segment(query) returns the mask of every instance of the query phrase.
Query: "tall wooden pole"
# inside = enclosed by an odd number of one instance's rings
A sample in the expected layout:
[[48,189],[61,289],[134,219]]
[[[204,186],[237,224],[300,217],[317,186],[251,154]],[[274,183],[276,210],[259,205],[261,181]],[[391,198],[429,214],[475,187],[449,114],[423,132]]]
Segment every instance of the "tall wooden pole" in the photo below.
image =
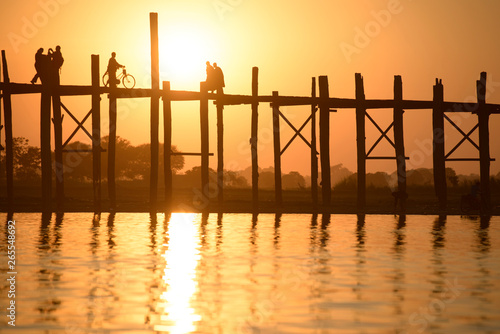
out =
[[[315,208],[318,203],[318,165],[317,150],[316,127],[316,111],[317,107],[316,103],[312,103],[311,106],[311,191],[312,201]],[[316,98],[316,79],[314,76],[312,79],[311,95],[313,99]]]
[[[11,97],[10,93],[8,89],[4,88],[2,92],[3,96],[4,119],[5,127],[5,141],[6,169],[7,203],[9,208],[12,208],[13,204],[14,188],[13,176],[14,172],[13,155],[13,140],[12,117],[12,110]],[[2,56],[3,82],[7,84],[10,83],[9,75],[5,50],[1,51]]]
[[477,111],[479,127],[479,131],[480,179],[481,207],[481,213],[485,214],[489,213],[491,205],[490,190],[490,163],[489,140],[489,112],[485,105],[486,87],[486,81],[487,73],[483,71],[480,76],[480,80],[477,81],[477,93],[478,109]]
[[398,190],[398,194],[400,205],[402,212],[406,212],[406,200],[407,196],[406,191],[406,166],[404,142],[403,111],[402,105],[403,101],[402,82],[401,76],[395,76],[394,81],[394,102],[395,104],[393,112],[394,126],[394,133],[395,149],[397,166]]
[[328,102],[329,96],[328,76],[319,76],[319,91],[320,101],[319,105],[320,109],[320,151],[322,183],[321,181],[322,189],[322,200],[324,206],[329,206],[331,203],[331,189],[330,166],[330,110]]
[[[252,110],[251,121],[251,137],[250,141],[251,145],[252,172],[252,198],[253,206],[254,210],[258,209],[258,167],[258,102],[254,100],[251,105]],[[252,67],[252,97],[256,99],[258,96],[258,67]]]
[[101,151],[102,153],[101,144],[101,112],[100,103],[101,99],[99,90],[100,84],[99,55],[91,55],[91,68],[92,96],[92,142],[93,182],[93,189],[94,211],[97,213],[101,212]]
[[150,206],[151,212],[156,212],[158,181],[159,148],[159,69],[159,57],[158,34],[158,13],[150,13],[151,54],[151,83],[153,92],[151,98],[151,117],[150,121],[151,131],[151,143],[150,147],[151,151],[151,164],[150,187]]
[[356,130],[357,152],[357,201],[358,213],[364,213],[366,202],[366,152],[365,119],[366,110],[364,105],[365,99],[363,80],[363,78],[360,73],[355,73],[356,106]]
[[[272,106],[273,114],[273,133],[274,155],[274,169],[275,191],[275,200],[276,206],[281,207],[282,205],[282,189],[281,166],[281,155],[280,132],[280,127],[279,120],[280,122],[279,110],[279,106],[274,102]],[[273,91],[272,95],[276,101],[278,96],[279,95],[277,91]]]
[[[5,149],[2,145],[1,139],[2,137],[1,133],[3,128],[2,121],[2,115],[1,117],[2,111],[2,100],[4,92],[3,89],[0,89],[0,154],[1,156],[1,151],[5,150]],[[3,67],[0,62],[0,83],[3,83],[2,76],[2,67]],[[0,158],[0,171],[4,170],[3,169],[1,162],[2,162]],[[1,178],[1,173],[0,176]]]
[[172,207],[172,178],[173,176],[171,162],[172,131],[171,107],[170,92],[170,81],[163,81],[163,105],[164,149],[164,175],[165,197],[165,212],[170,212]]
[[208,204],[209,198],[208,199],[209,192],[209,137],[208,110],[208,94],[206,82],[201,82],[200,85],[200,119],[201,141],[201,190],[204,198],[204,202]]
[[445,168],[445,147],[444,124],[444,106],[443,108],[444,92],[443,86],[441,80],[436,79],[436,83],[433,88],[433,110],[432,114],[433,134],[433,172],[435,193],[438,199],[438,205],[440,210],[446,210],[447,192]]
[[55,154],[55,166],[56,188],[56,200],[57,210],[60,211],[63,209],[64,193],[64,176],[63,153],[62,117],[59,90],[60,82],[59,69],[50,68],[52,98],[53,118],[54,132]]
[[40,124],[41,128],[40,132],[41,136],[41,162],[42,184],[42,210],[45,212],[51,211],[52,195],[52,173],[51,150],[51,86],[50,77],[42,77],[41,110]]
[[[110,203],[110,210],[114,211],[116,207],[116,181],[115,177],[116,151],[116,138],[117,116],[117,103],[116,94],[112,90],[109,95],[109,131],[108,154],[108,167],[107,171],[108,185],[108,195]],[[116,82],[109,82],[110,88],[116,88]]]
[[223,203],[224,199],[224,191],[223,187],[224,183],[223,177],[224,169],[224,131],[223,114],[224,106],[222,100],[224,93],[222,87],[217,90],[217,147],[217,186],[218,200],[219,208],[222,208]]

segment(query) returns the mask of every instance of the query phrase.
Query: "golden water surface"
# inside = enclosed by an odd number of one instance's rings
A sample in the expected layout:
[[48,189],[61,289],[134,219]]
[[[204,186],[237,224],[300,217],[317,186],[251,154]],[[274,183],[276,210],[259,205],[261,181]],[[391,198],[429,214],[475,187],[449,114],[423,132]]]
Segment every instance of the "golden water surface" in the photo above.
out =
[[[91,213],[71,213],[47,215],[36,213],[19,213],[12,216],[1,214],[0,252],[2,280],[0,295],[2,333],[258,333],[500,333],[500,217],[486,218],[462,217],[357,215],[259,214],[207,214],[175,213],[170,216],[129,213],[95,216]],[[16,318],[15,327],[8,325],[7,310],[9,290],[7,256],[8,220],[16,220]]]

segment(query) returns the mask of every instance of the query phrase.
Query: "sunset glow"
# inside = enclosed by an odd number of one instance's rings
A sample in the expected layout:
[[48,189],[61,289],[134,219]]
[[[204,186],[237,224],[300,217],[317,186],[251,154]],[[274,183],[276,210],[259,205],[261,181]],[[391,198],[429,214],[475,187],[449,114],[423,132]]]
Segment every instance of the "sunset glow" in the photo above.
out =
[[[11,80],[15,82],[28,82],[34,75],[33,56],[39,47],[49,48],[61,45],[65,61],[61,73],[61,82],[65,84],[90,84],[90,54],[99,54],[102,74],[112,51],[117,52],[117,58],[137,80],[137,87],[150,87],[150,57],[149,12],[158,12],[160,67],[160,80],[170,81],[173,90],[199,90],[199,82],[206,79],[205,61],[217,62],[223,70],[227,83],[225,91],[234,94],[249,94],[251,85],[251,67],[258,66],[260,71],[259,94],[270,95],[276,89],[283,95],[307,96],[310,92],[310,78],[328,74],[331,79],[331,95],[337,97],[354,97],[354,73],[363,73],[367,98],[390,98],[393,93],[393,75],[401,75],[404,83],[404,98],[425,100],[432,98],[432,85],[436,77],[442,78],[445,85],[445,100],[460,101],[475,99],[475,83],[481,71],[488,71],[489,91],[487,103],[500,103],[500,96],[496,87],[498,48],[493,40],[500,32],[495,15],[497,3],[466,5],[450,1],[440,3],[407,1],[333,2],[292,2],[206,1],[174,2],[157,1],[124,5],[112,1],[104,3],[94,0],[85,2],[49,0],[22,4],[6,3],[2,12],[1,26],[3,33],[0,42],[7,55]],[[351,171],[356,169],[354,133],[354,118],[351,111],[343,110],[332,116],[332,165],[341,163]],[[149,142],[149,131],[146,116],[147,102],[134,101],[128,117],[122,119],[118,133],[136,145]],[[38,128],[20,120],[37,116],[39,101],[30,97],[15,101],[18,112],[14,114],[14,135],[28,138],[33,145],[39,145]],[[405,114],[405,132],[407,152],[422,151],[417,144],[431,137],[432,130],[427,118],[412,111]],[[194,108],[184,104],[176,107],[172,115],[177,120],[173,143],[194,152],[200,143],[177,133],[191,133],[188,112]],[[297,154],[284,156],[283,170],[309,174],[309,163],[300,157],[306,154],[307,146],[297,145]],[[236,143],[248,142],[248,127],[240,123],[225,127],[226,139]],[[226,157],[242,169],[250,166],[248,158],[237,145],[225,147]],[[265,168],[272,165],[272,145],[265,145],[260,155],[260,165]],[[368,171],[394,171],[391,161],[368,163]],[[269,107],[261,105],[259,133],[271,122]],[[460,173],[475,172],[475,163],[450,163]],[[432,158],[427,154],[416,167],[432,167]],[[449,145],[461,139],[457,132],[448,131]],[[377,131],[367,127],[367,142],[376,140]],[[216,136],[210,129],[210,152],[215,150]],[[248,107],[238,108],[238,119],[247,117]],[[498,159],[491,164],[493,174],[500,172]],[[473,127],[473,117],[462,119],[468,129]],[[297,119],[306,119],[307,112],[293,112]],[[465,148],[464,156],[475,154],[472,146]],[[498,126],[498,117],[491,117],[491,127]],[[498,141],[492,140],[492,152],[498,151]],[[463,25],[458,22],[477,22],[477,25]],[[87,140],[80,132],[74,139]],[[476,52],[485,47],[490,48],[488,53]],[[188,161],[186,167],[191,168],[198,163]],[[387,117],[383,114],[373,116],[378,119]],[[211,159],[211,167],[215,168],[215,159]]]
[[204,81],[206,76],[205,69],[205,63],[209,55],[213,53],[211,49],[211,41],[212,37],[207,31],[203,31],[200,27],[177,26],[174,30],[174,34],[166,35],[160,47],[160,66],[162,73],[168,80],[177,85],[181,84],[198,85],[200,81]]

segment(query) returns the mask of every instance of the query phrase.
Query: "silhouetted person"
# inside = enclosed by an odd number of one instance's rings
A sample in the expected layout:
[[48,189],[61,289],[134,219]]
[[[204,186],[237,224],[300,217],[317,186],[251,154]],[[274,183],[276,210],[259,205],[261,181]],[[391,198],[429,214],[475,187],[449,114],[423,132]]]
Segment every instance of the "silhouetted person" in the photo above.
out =
[[213,64],[214,72],[214,79],[215,85],[214,85],[217,92],[223,92],[223,87],[225,87],[224,78],[223,72],[222,72],[221,68],[216,65],[218,64],[214,62]]
[[207,61],[206,64],[206,83],[207,91],[211,91],[215,90],[215,71],[213,67],[211,65],[209,61]]
[[56,46],[56,50],[54,51],[51,49],[49,49],[49,55],[51,56],[52,62],[52,67],[58,71],[60,70],[63,64],[64,60],[62,56],[61,49],[60,45]]
[[56,46],[56,51],[53,51],[53,49],[49,48],[48,53],[48,58],[49,56],[51,62],[50,65],[50,76],[51,76],[54,83],[59,84],[60,80],[59,73],[60,75],[60,70],[63,64],[64,60],[62,56],[61,50],[61,46]]
[[397,212],[398,204],[399,202],[399,206],[402,212],[405,212],[406,208],[404,206],[404,201],[408,198],[408,194],[407,194],[404,192],[398,190],[391,193],[394,198],[394,210],[395,214]]
[[31,81],[32,84],[35,84],[39,78],[45,77],[46,67],[46,66],[49,61],[48,56],[43,54],[44,49],[43,48],[39,48],[36,53],[35,56],[35,65],[36,73],[35,75]]
[[116,76],[116,72],[119,68],[123,68],[124,66],[120,64],[116,61],[116,53],[112,51],[112,57],[109,59],[107,69],[108,76],[109,78],[108,82],[110,87],[116,87],[116,86],[119,82]]

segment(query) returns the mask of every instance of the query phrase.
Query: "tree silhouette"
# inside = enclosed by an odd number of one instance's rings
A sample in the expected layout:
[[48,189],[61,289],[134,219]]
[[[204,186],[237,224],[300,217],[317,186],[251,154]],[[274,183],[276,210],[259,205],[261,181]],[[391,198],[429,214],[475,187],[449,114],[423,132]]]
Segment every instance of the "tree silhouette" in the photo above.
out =
[[282,175],[282,188],[285,189],[304,189],[305,187],[305,179],[299,172],[295,171],[290,172],[290,173]]
[[29,146],[29,140],[23,137],[14,137],[13,140],[14,177],[19,180],[34,181],[39,179],[41,175],[41,152],[40,148],[33,146]]
[[[13,140],[13,169],[15,179],[21,181],[38,181],[41,176],[41,152],[39,147],[31,146],[29,144],[29,140],[23,137],[15,137]],[[0,160],[0,164],[2,167],[1,179],[5,179],[5,173],[6,159],[5,155],[1,155]]]

